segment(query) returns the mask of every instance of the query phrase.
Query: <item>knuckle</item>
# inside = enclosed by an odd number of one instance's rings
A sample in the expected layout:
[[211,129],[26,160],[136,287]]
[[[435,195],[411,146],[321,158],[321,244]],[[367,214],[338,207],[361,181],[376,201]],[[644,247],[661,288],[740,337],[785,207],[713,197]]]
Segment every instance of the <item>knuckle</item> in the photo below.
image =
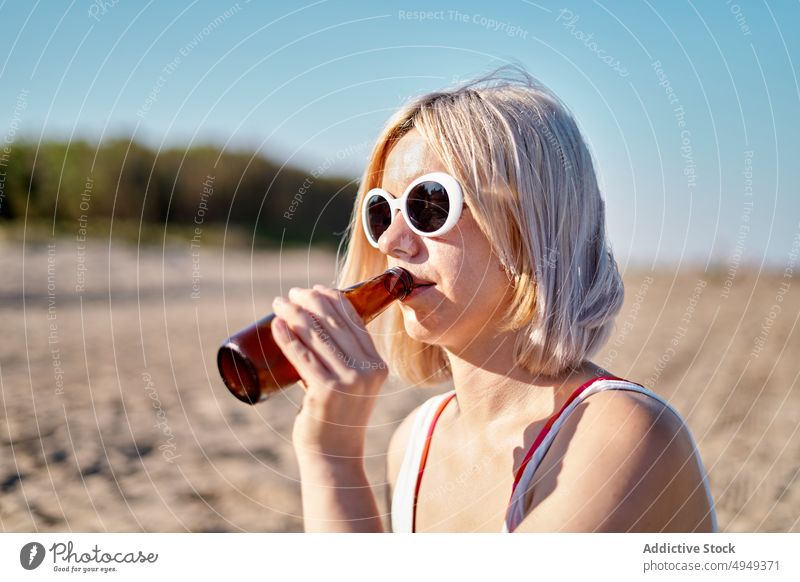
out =
[[352,386],[358,383],[361,378],[360,373],[356,370],[348,368],[347,370],[342,372],[340,378],[341,383],[345,386]]
[[330,297],[335,290],[332,289],[324,285],[320,284],[316,284],[313,288],[315,292],[316,292],[322,296]]
[[342,330],[342,326],[340,321],[336,316],[328,313],[325,317],[325,323],[328,328],[332,331],[338,331]]
[[299,357],[302,352],[304,348],[302,342],[298,341],[296,337],[291,336],[286,342],[286,346],[284,348],[285,354],[292,359],[295,360]]
[[338,301],[339,301],[348,308],[353,309],[353,306],[347,298],[347,296],[343,291],[339,290],[332,290],[332,296]]
[[303,347],[298,350],[298,353],[300,361],[305,364],[311,364],[313,361],[313,354],[307,348]]
[[338,290],[332,290],[330,296],[334,303],[341,306],[346,312],[349,309],[353,309],[352,305],[345,294]]
[[310,325],[313,332],[321,338],[325,335],[327,338],[321,317],[317,313],[308,311],[307,316],[311,323]]
[[296,319],[300,309],[296,304],[291,301],[283,300],[279,300],[282,298],[277,298],[273,303],[273,307],[276,313],[281,315],[285,319]]
[[296,340],[303,336],[304,330],[303,326],[295,323],[291,323],[287,320],[283,320],[286,321],[286,325],[289,329],[289,337],[287,341],[293,344],[298,344],[301,343]]
[[296,287],[289,288],[288,295],[290,301],[296,304],[301,308],[307,308],[315,303],[315,295],[314,290]]
[[326,301],[324,293],[317,289],[312,289],[308,291],[308,297],[310,305],[314,305],[317,311],[323,311]]

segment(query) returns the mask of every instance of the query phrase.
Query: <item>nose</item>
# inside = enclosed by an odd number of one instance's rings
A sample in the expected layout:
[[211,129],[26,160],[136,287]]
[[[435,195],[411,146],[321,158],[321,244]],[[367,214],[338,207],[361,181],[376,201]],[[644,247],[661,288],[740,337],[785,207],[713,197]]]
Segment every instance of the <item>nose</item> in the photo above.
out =
[[378,240],[379,250],[385,254],[400,259],[407,260],[415,256],[420,251],[421,245],[420,237],[410,229],[400,210],[397,210],[390,225]]

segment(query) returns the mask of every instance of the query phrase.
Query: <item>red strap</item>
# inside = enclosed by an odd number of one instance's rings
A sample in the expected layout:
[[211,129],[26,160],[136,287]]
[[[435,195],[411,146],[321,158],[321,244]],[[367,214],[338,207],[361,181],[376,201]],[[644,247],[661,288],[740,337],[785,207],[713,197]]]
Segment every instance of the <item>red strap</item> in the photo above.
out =
[[416,511],[418,493],[421,485],[421,481],[426,462],[431,441],[434,429],[439,417],[444,409],[456,394],[455,392],[443,400],[436,411],[428,431],[425,442],[419,468],[414,495],[414,501],[412,519],[412,533],[415,533]]
[[[549,418],[529,449],[515,475],[515,479],[512,488],[511,499],[524,471],[536,450],[558,418],[570,404],[574,400],[594,383],[603,380],[628,380],[612,375],[603,375],[591,379],[576,389],[566,401],[558,412]],[[435,413],[427,434],[422,454],[415,488],[412,521],[412,532],[415,532],[417,499],[434,429],[437,422],[442,412],[449,402],[456,396],[455,392],[440,403]]]
[[621,378],[610,375],[604,375],[592,379],[576,389],[565,402],[559,411],[548,419],[546,423],[539,433],[529,449],[516,473],[513,485],[509,505],[513,496],[514,492],[528,464],[532,458],[536,450],[548,433],[552,426],[570,404],[583,392],[596,382],[603,380],[624,380]]

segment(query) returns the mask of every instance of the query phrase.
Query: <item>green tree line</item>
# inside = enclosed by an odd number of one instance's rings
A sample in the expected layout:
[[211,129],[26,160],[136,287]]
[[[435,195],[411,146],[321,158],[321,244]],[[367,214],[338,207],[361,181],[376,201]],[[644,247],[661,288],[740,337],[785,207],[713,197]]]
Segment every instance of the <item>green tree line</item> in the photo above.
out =
[[60,224],[96,218],[148,225],[211,226],[237,229],[249,237],[254,235],[257,243],[272,245],[282,240],[286,244],[337,244],[348,223],[358,186],[347,179],[327,176],[320,170],[308,172],[294,167],[281,166],[261,155],[238,151],[222,151],[214,145],[156,151],[136,142],[120,139],[95,145],[82,141],[16,142],[0,151],[0,223],[24,220]]

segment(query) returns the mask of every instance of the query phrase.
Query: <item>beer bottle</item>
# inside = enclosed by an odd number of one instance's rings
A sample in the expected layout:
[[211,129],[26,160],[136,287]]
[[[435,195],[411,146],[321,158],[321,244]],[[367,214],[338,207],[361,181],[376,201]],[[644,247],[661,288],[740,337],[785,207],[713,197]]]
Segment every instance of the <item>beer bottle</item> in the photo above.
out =
[[[227,339],[219,349],[217,359],[219,371],[226,385],[234,396],[246,403],[255,404],[266,399],[272,394],[300,380],[300,376],[274,341],[271,330],[271,323],[275,316],[273,313],[249,326]],[[409,272],[396,266],[373,278],[344,289],[343,293],[366,324],[377,316],[395,300],[403,300],[417,286]]]

